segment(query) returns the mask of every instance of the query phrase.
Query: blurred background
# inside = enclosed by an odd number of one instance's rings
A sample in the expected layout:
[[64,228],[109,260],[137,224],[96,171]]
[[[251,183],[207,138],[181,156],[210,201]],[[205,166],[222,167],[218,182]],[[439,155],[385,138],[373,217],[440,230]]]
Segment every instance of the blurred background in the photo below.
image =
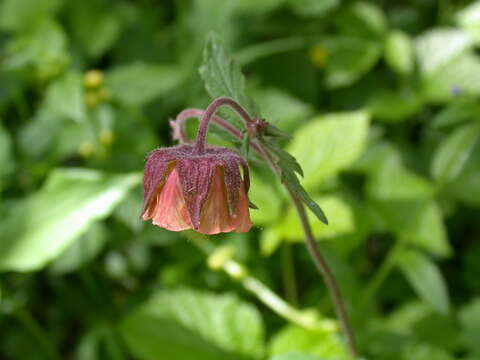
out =
[[[480,69],[480,2],[447,0],[355,1],[329,0],[0,0],[0,356],[1,360],[202,359],[348,360],[328,294],[306,251],[294,211],[278,183],[256,157],[249,158],[253,173],[251,199],[260,209],[250,211],[255,226],[248,234],[226,234],[205,238],[165,231],[139,219],[142,197],[141,181],[145,155],[155,147],[172,145],[168,120],[187,107],[205,108],[210,100],[198,71],[208,33],[215,32],[246,75],[249,92],[266,119],[294,137],[282,145],[297,158],[305,173],[302,184],[324,209],[331,223],[326,227],[311,217],[316,237],[342,288],[364,359],[395,360],[480,360]],[[289,320],[259,299],[263,290],[246,288],[241,276],[222,271],[222,264],[229,259],[284,299],[297,311]],[[236,146],[212,127],[210,141]],[[193,136],[197,122],[191,120],[188,127]],[[214,253],[208,258],[199,247]]]

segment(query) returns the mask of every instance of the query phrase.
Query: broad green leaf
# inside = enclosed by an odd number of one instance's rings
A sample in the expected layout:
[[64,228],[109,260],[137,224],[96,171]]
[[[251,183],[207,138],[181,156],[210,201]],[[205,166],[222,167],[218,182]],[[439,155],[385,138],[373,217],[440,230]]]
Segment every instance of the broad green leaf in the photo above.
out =
[[238,64],[231,59],[225,50],[223,46],[214,36],[210,36],[204,51],[203,58],[203,64],[200,70],[200,74],[205,84],[206,89],[212,98],[217,98],[223,96],[231,97],[245,107],[251,116],[257,115],[257,111],[256,106],[252,100],[247,96],[246,91],[245,79]]
[[321,1],[313,0],[287,0],[288,4],[296,14],[306,17],[319,17],[324,15],[338,7],[340,4],[340,0],[325,0]]
[[423,99],[421,94],[411,89],[402,89],[398,90],[380,90],[375,92],[373,96],[369,99],[368,108],[374,118],[385,121],[391,122],[395,122],[407,120],[422,108],[423,103]]
[[84,94],[82,78],[81,74],[75,71],[71,71],[66,73],[52,83],[47,90],[46,94],[45,105],[46,109],[56,116],[64,117],[79,122],[86,121],[86,108],[84,98]]
[[398,265],[417,294],[434,309],[440,313],[444,314],[448,314],[450,310],[449,297],[447,287],[444,279],[437,265],[429,258],[418,251],[410,250],[406,250],[397,255]]
[[295,352],[291,352],[284,354],[271,357],[270,360],[321,360],[319,357],[312,355],[294,351]]
[[311,330],[292,325],[288,325],[277,333],[274,336],[270,344],[270,354],[273,356],[278,356],[297,351],[304,352],[308,354],[331,360],[343,360],[348,358],[344,345],[338,333],[334,331],[316,330]]
[[480,41],[480,2],[474,1],[456,14],[456,20],[459,25],[464,29],[470,33],[477,43]]
[[480,353],[480,345],[478,341],[478,335],[480,331],[480,298],[476,297],[470,303],[463,307],[459,313],[459,318],[461,326],[461,337],[462,343],[471,349],[477,351],[475,352]]
[[480,135],[480,128],[479,124],[473,123],[456,128],[445,140],[441,142],[434,155],[431,167],[431,172],[434,178],[440,183],[444,183],[452,181],[460,174],[471,154]]
[[377,43],[372,41],[354,37],[338,36],[325,39],[321,42],[320,46],[324,47],[327,55],[326,76],[325,82],[328,88],[335,88],[344,87],[353,84],[362,76],[373,68],[380,56],[381,51],[380,47]]
[[422,76],[426,77],[433,74],[444,66],[451,62],[467,50],[471,48],[472,44],[472,39],[464,32],[460,30],[449,28],[440,28],[430,30],[416,38],[415,43],[417,58]]
[[434,360],[432,359],[439,360],[455,360],[448,352],[441,348],[432,346],[428,344],[415,344],[407,347],[402,354],[401,360]]
[[341,32],[347,34],[357,37],[368,38],[381,38],[387,29],[387,19],[381,7],[372,2],[362,1],[357,1],[346,7],[337,16],[335,23],[335,26],[341,27]]
[[476,171],[470,172],[462,176],[460,176],[453,184],[449,185],[449,189],[453,192],[458,199],[466,204],[473,206],[480,207],[480,186],[477,184],[480,184],[480,170]]
[[275,222],[281,210],[282,200],[283,196],[281,191],[278,186],[279,182],[275,178],[267,177],[263,174],[254,171],[250,173],[252,177],[251,181],[252,185],[248,194],[250,201],[254,203],[258,208],[258,210],[251,210],[250,215],[254,224],[257,225],[264,225]]
[[313,115],[314,110],[311,104],[305,102],[277,88],[267,88],[265,89],[259,89],[253,93],[255,99],[262,113],[262,117],[266,119],[269,123],[277,124],[282,130],[287,131],[293,130]]
[[25,70],[31,68],[35,71],[35,75],[42,79],[48,79],[58,75],[64,70],[70,59],[67,49],[67,37],[61,26],[52,20],[43,17],[42,20],[33,24],[27,30],[12,38],[8,43],[5,50],[6,54],[3,63],[4,68],[8,70]]
[[440,207],[433,201],[432,202],[428,202],[422,207],[409,225],[402,229],[399,229],[399,233],[405,240],[438,256],[444,257],[451,255],[452,251],[451,247],[448,241],[447,235]]
[[[315,237],[322,240],[332,238],[350,233],[355,230],[354,217],[352,208],[346,201],[338,197],[332,196],[315,197],[315,201],[321,205],[324,210],[328,215],[330,219],[328,226],[315,220],[314,215],[310,213],[308,214]],[[298,216],[292,207],[283,217],[282,222],[273,228],[283,240],[299,241],[303,240],[303,232],[298,220]]]
[[43,0],[39,1],[23,0],[3,0],[0,4],[0,28],[6,30],[17,30],[31,26],[32,24],[48,15],[52,14],[58,10],[62,4],[62,0]]
[[426,98],[432,101],[439,102],[443,102],[448,101],[460,95],[465,96],[476,96],[480,94],[480,60],[478,56],[469,52],[459,56],[447,64],[430,76],[424,79],[423,84],[423,93]]
[[97,171],[84,169],[58,169],[51,173],[46,183],[41,190],[27,199],[19,206],[11,212],[10,216],[1,223],[1,231],[3,235],[0,241],[0,270],[29,271],[38,270],[57,257],[66,249],[95,222],[108,216],[116,205],[121,201],[132,187],[138,185],[140,181],[140,175],[135,173],[113,176],[107,176]]
[[57,257],[52,263],[50,267],[51,272],[57,275],[69,273],[77,270],[86,263],[92,260],[100,253],[106,242],[107,230],[100,222],[92,225],[78,240],[74,242]]
[[414,47],[411,38],[405,33],[398,30],[394,30],[389,33],[385,41],[385,51],[384,55],[387,63],[392,69],[400,74],[407,74],[411,73],[414,67]]
[[70,16],[75,38],[88,55],[95,58],[104,54],[115,42],[120,34],[122,24],[116,10],[116,6],[101,6],[102,2],[92,1],[76,1],[71,1],[71,8]]
[[453,102],[442,110],[433,118],[432,122],[432,126],[437,128],[446,127],[459,124],[468,121],[475,119],[478,115],[480,111],[480,107],[476,100],[470,99],[460,99]]
[[161,358],[170,359],[195,360],[199,359],[212,360],[258,358],[264,354],[264,348],[263,339],[264,331],[260,315],[252,306],[242,302],[232,295],[216,295],[195,290],[180,289],[159,292],[144,306],[128,315],[121,325],[121,333],[129,349],[135,357],[139,359],[152,360]]
[[162,96],[168,95],[183,82],[183,74],[178,66],[170,65],[160,65],[137,62],[127,65],[119,66],[108,72],[106,79],[106,84],[114,97],[126,105],[135,106],[141,106]]
[[291,143],[288,147],[288,151],[294,155],[302,166],[305,174],[303,184],[308,189],[318,187],[327,177],[336,175],[340,171],[346,168],[356,160],[362,152],[365,146],[367,139],[369,123],[369,115],[364,112],[359,111],[355,112],[336,113],[319,116],[297,130]]

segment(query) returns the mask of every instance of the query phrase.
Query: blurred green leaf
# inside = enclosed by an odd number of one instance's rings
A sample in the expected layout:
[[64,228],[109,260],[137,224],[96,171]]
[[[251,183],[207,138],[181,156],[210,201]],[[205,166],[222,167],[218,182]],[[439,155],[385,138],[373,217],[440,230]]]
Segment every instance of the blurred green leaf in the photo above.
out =
[[447,287],[444,279],[439,269],[434,262],[420,252],[412,250],[405,250],[398,255],[398,264],[400,268],[413,288],[422,299],[440,313],[447,315],[450,310],[450,302]]
[[382,37],[387,29],[387,20],[381,7],[377,6],[374,2],[361,1],[357,1],[346,6],[340,13],[334,24],[341,28],[342,32],[356,37],[373,38]]
[[176,88],[180,86],[184,78],[183,73],[179,67],[172,65],[149,64],[137,62],[127,65],[123,65],[110,70],[107,74],[106,85],[114,97],[123,103],[130,106],[140,106],[152,101],[162,96],[167,96]]
[[432,126],[437,128],[446,127],[459,124],[476,118],[480,110],[480,107],[477,102],[472,99],[460,99],[453,102],[447,106],[442,110],[433,118],[432,122]]
[[245,107],[251,116],[256,116],[258,111],[254,102],[247,96],[246,91],[245,79],[239,66],[229,57],[222,44],[212,35],[209,38],[203,54],[203,64],[200,70],[200,74],[205,84],[206,89],[212,98],[217,98],[223,96],[231,97]]
[[416,344],[410,346],[403,352],[401,360],[429,360],[433,359],[438,360],[454,360],[445,350],[426,344]]
[[434,178],[440,183],[444,183],[452,181],[459,175],[468,159],[480,135],[480,124],[472,123],[456,128],[445,140],[441,142],[434,155],[431,167],[431,172]]
[[480,331],[480,300],[478,297],[472,299],[471,302],[462,308],[459,314],[459,319],[462,327],[461,334],[462,341],[466,346],[480,354],[480,345],[478,341],[478,335]]
[[369,101],[368,107],[371,112],[373,117],[380,120],[391,122],[408,120],[411,117],[422,108],[423,102],[422,95],[419,93],[411,89],[387,90],[382,89],[374,93],[374,94]]
[[414,49],[412,39],[405,33],[398,30],[394,30],[389,33],[385,41],[385,59],[387,63],[392,69],[400,74],[408,74],[412,72],[414,67]]
[[278,356],[297,351],[305,352],[306,354],[315,355],[321,358],[332,360],[342,360],[348,358],[344,345],[337,333],[332,331],[320,330],[310,330],[291,325],[288,325],[276,334],[271,341],[270,346],[270,354]]
[[12,143],[10,135],[0,122],[0,164],[3,164],[0,168],[0,193],[2,189],[3,177],[10,174],[14,168],[14,160],[12,150]]
[[321,1],[311,0],[287,0],[289,5],[295,13],[301,16],[310,17],[318,17],[326,14],[339,6],[341,0],[325,0]]
[[8,43],[6,49],[6,54],[3,64],[6,70],[25,70],[32,69],[35,71],[35,75],[42,79],[50,78],[59,74],[63,71],[70,60],[70,56],[67,52],[67,38],[61,26],[53,20],[46,18],[42,18],[42,21],[37,22],[27,29],[11,39]]
[[417,58],[422,76],[427,77],[433,74],[444,66],[450,63],[460,55],[473,46],[472,39],[464,32],[460,30],[451,28],[439,28],[430,30],[416,38],[415,43]]
[[264,331],[260,315],[253,307],[240,301],[231,295],[215,295],[200,291],[185,289],[158,292],[145,306],[131,314],[122,322],[121,333],[128,347],[136,358],[148,360],[152,359],[167,358],[187,360],[192,359],[238,359],[259,358],[264,352],[263,343]]
[[288,353],[271,357],[270,360],[321,360],[321,359],[315,356],[303,353],[297,352],[290,352]]
[[52,263],[50,267],[51,272],[56,275],[60,275],[70,273],[77,270],[86,263],[93,260],[97,256],[104,246],[106,242],[107,230],[100,222],[92,225],[78,240],[74,242],[59,255]]
[[53,82],[52,82],[46,92],[45,105],[46,109],[54,115],[67,118],[79,122],[85,121],[86,115],[86,108],[84,98],[83,84],[81,74],[75,71],[69,71]]
[[253,223],[257,225],[264,225],[275,222],[281,210],[282,200],[282,194],[277,181],[271,177],[266,177],[265,174],[254,172],[251,173],[251,183],[255,185],[251,187],[248,194],[249,198],[258,208],[258,210],[251,210],[250,213]]
[[62,0],[43,0],[39,1],[23,0],[3,0],[0,4],[0,28],[6,30],[17,30],[29,27],[37,21],[56,12],[62,4]]
[[292,153],[303,167],[305,173],[303,184],[307,189],[318,187],[327,177],[336,175],[340,171],[346,168],[356,160],[362,152],[366,143],[368,133],[369,121],[369,116],[366,112],[359,111],[355,112],[337,113],[323,115],[315,118],[311,121],[297,130],[291,143],[288,147],[288,151]]
[[123,198],[131,188],[139,183],[140,178],[138,173],[113,176],[107,176],[97,171],[84,169],[58,169],[49,176],[48,180],[41,190],[29,198],[12,212],[8,218],[1,223],[1,228],[4,235],[0,241],[0,266],[1,270],[29,271],[38,270],[57,257],[83,233],[87,230],[92,223],[108,216],[112,210]]
[[115,5],[111,6],[102,6],[102,2],[89,0],[70,0],[68,5],[72,8],[70,16],[74,34],[78,42],[89,56],[95,58],[100,56],[114,44],[120,34],[122,28],[122,24],[116,10]]
[[327,38],[320,43],[325,49],[327,57],[326,72],[326,78],[325,80],[327,87],[332,88],[344,87],[352,84],[371,69],[375,65],[379,58],[381,50],[379,45],[372,41],[359,38],[342,36],[338,36]]
[[460,177],[452,184],[449,187],[456,196],[463,202],[472,206],[480,207],[480,186],[477,184],[480,184],[480,171],[476,171],[474,172],[470,172]]
[[471,34],[478,44],[480,40],[480,4],[478,1],[474,1],[456,14],[456,19],[457,23]]

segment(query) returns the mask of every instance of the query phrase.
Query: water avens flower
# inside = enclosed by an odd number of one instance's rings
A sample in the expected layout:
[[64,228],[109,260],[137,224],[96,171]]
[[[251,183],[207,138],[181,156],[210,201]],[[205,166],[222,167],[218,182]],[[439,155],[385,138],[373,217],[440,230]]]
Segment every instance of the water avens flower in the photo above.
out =
[[[197,137],[197,141],[193,144],[184,144],[176,146],[156,149],[147,156],[144,174],[144,201],[142,213],[142,219],[147,220],[152,219],[153,224],[174,231],[192,229],[205,234],[214,234],[224,232],[246,232],[253,226],[250,220],[248,195],[249,185],[249,174],[247,162],[233,150],[222,147],[206,145],[205,140],[207,127],[210,116],[202,120]],[[242,168],[243,178],[240,173]]]

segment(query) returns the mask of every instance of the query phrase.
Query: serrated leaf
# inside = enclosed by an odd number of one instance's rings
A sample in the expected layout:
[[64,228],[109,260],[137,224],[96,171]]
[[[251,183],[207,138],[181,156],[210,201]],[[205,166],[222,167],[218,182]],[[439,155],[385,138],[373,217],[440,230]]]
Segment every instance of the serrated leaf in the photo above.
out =
[[406,250],[398,254],[398,265],[413,288],[422,299],[437,311],[443,314],[448,314],[450,307],[449,295],[445,281],[439,269],[435,263],[426,256],[417,251],[411,250]]
[[431,172],[433,176],[438,182],[443,183],[449,182],[455,179],[461,172],[474,148],[476,143],[480,136],[480,126],[475,123],[464,125],[456,129],[440,144],[434,155],[431,167]]
[[205,84],[206,89],[213,99],[223,96],[230,97],[240,103],[247,111],[252,116],[256,116],[258,112],[254,103],[246,94],[246,90],[245,79],[238,64],[231,59],[221,43],[217,40],[215,36],[211,35],[206,45],[203,56],[203,64],[200,70],[200,74]]
[[136,173],[114,176],[108,176],[95,170],[79,169],[58,169],[51,173],[44,187],[21,204],[0,225],[2,236],[0,240],[0,269],[24,272],[38,270],[57,257],[95,222],[108,216],[115,206],[119,203],[132,187],[139,184],[141,179],[140,175]]
[[287,151],[295,157],[302,166],[305,174],[304,179],[302,182],[306,189],[318,187],[327,177],[335,175],[341,170],[346,168],[356,160],[362,152],[366,144],[368,134],[369,120],[369,114],[361,111],[356,112],[334,113],[317,117],[298,129],[294,134],[292,142],[288,146]]
[[242,302],[232,295],[216,295],[205,292],[187,289],[158,292],[148,303],[138,310],[128,315],[121,325],[121,333],[129,349],[137,358],[146,360],[169,359],[195,360],[199,359],[212,360],[257,358],[264,353],[263,343],[264,330],[259,313],[250,305]]

